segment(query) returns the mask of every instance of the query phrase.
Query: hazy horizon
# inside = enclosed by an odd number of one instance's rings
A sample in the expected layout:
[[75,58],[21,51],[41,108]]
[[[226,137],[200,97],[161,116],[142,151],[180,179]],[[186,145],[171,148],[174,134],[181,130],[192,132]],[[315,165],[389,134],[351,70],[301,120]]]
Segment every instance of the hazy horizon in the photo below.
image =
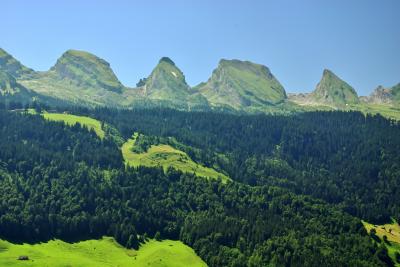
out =
[[139,79],[148,76],[161,57],[169,56],[183,72],[191,86],[207,80],[221,58],[247,60],[268,66],[288,92],[309,92],[314,89],[321,77],[323,69],[328,68],[356,89],[359,95],[367,95],[379,85],[392,86],[400,82],[400,55],[398,47],[400,40],[400,24],[396,17],[400,2],[395,0],[375,1],[336,1],[331,3],[309,0],[300,2],[287,0],[278,2],[266,1],[248,1],[244,4],[238,1],[204,1],[200,2],[188,1],[151,2],[147,3],[124,1],[100,1],[96,2],[62,1],[55,3],[48,1],[38,1],[34,3],[25,3],[21,1],[4,1],[2,6],[4,27],[0,46],[25,65],[39,71],[48,70],[67,49],[74,49],[88,51],[108,61],[121,82],[128,86],[134,86]]

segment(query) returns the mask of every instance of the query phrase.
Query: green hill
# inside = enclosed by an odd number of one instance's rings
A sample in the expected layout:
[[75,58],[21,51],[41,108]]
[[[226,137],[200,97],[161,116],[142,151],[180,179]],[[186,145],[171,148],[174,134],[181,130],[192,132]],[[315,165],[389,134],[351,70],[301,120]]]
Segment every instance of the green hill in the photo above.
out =
[[211,168],[206,167],[193,161],[188,155],[188,154],[169,145],[164,144],[152,145],[145,151],[140,151],[143,149],[138,149],[136,144],[139,134],[135,133],[132,138],[127,141],[121,148],[124,159],[127,164],[134,167],[143,166],[153,167],[160,166],[165,170],[171,167],[180,171],[190,173],[194,173],[198,176],[208,178],[216,179],[220,178],[225,182],[231,178]]
[[[165,240],[161,242],[151,240],[140,247],[137,251],[125,248],[116,243],[113,238],[105,237],[99,240],[89,240],[76,243],[68,243],[58,240],[52,240],[48,242],[33,245],[27,244],[14,244],[0,240],[0,266],[4,266],[17,267],[22,266],[39,267],[63,267],[67,266],[82,267],[104,267],[117,266],[121,267],[134,266],[158,267],[162,266],[169,267],[184,267],[188,266],[199,267],[207,266],[195,253],[191,248],[179,241]],[[28,256],[30,260],[22,261],[17,259],[21,256]]]
[[209,101],[214,106],[226,106],[238,110],[261,109],[266,106],[280,103],[286,99],[286,94],[283,87],[266,66],[253,63],[248,61],[232,60],[221,60],[218,66],[213,72],[211,78],[205,83],[199,85],[196,89],[200,91]]
[[355,90],[348,84],[333,73],[332,71],[325,69],[321,80],[318,84],[315,90],[311,94],[311,96],[317,103],[326,104],[334,106],[343,106],[347,104],[355,104],[359,103],[359,99],[357,94]]

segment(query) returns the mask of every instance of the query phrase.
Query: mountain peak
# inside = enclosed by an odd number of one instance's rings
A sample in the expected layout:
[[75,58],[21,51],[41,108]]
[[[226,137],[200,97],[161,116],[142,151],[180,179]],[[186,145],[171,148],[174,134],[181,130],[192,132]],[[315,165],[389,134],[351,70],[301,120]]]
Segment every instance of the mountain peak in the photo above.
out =
[[185,102],[190,92],[190,87],[186,82],[185,77],[183,73],[175,64],[170,58],[166,57],[162,57],[157,65],[146,80],[143,88],[144,90],[144,94],[148,96],[150,99],[157,100],[164,100],[174,102],[176,101]]
[[175,63],[168,57],[163,57],[159,60],[159,64],[163,62],[167,63],[171,65],[175,66]]
[[248,61],[244,61],[236,59],[220,59],[219,64],[217,65],[221,66],[230,65],[240,64],[251,63]]
[[56,64],[61,64],[66,63],[68,62],[65,61],[69,61],[68,63],[76,62],[89,62],[102,65],[109,67],[110,65],[108,62],[100,58],[95,55],[88,52],[79,50],[70,49],[66,51],[65,51],[62,55],[58,60]]
[[344,105],[358,103],[359,101],[356,91],[351,86],[341,79],[329,69],[324,69],[323,74],[321,80],[318,84],[312,95],[317,102],[333,105]]
[[33,70],[23,65],[11,55],[1,48],[0,49],[0,70],[6,72],[16,78],[21,78],[19,77],[27,75],[31,75],[35,72]]
[[332,76],[336,76],[337,77],[332,71],[328,69],[324,69],[323,72],[323,76],[328,76],[328,75]]
[[112,70],[108,62],[88,52],[70,49],[65,52],[57,61],[55,65],[50,70],[55,71],[59,78],[64,79],[68,79],[75,82],[81,86],[93,88],[100,88],[111,91],[117,92],[121,92],[123,86],[122,85]]
[[287,97],[283,87],[266,66],[247,61],[243,61],[235,59],[229,60],[225,59],[221,59],[217,67],[213,72],[211,77],[206,83],[199,86],[199,90],[216,106],[228,106],[237,109],[245,109],[252,106],[262,107],[266,105],[276,104],[282,101]]
[[[149,77],[147,78],[147,82],[148,81],[161,78],[163,79],[168,77],[172,79],[173,80],[167,79],[163,81],[171,81],[175,86],[174,82],[178,81],[183,83],[186,84],[186,82],[185,77],[183,73],[175,64],[169,57],[162,57],[157,65],[153,70]],[[172,86],[172,84],[169,85]]]

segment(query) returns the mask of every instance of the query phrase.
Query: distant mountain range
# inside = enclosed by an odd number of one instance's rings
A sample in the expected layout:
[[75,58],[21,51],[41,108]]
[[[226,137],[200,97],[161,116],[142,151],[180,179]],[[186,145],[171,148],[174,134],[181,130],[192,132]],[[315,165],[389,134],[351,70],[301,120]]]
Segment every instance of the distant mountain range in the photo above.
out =
[[282,112],[302,110],[307,110],[320,106],[337,109],[344,109],[361,105],[384,105],[397,107],[400,102],[400,84],[390,88],[378,87],[369,97],[359,97],[352,87],[329,70],[324,70],[321,80],[313,92],[304,94],[287,94],[284,88],[267,67],[247,61],[221,59],[208,81],[191,88],[187,83],[183,73],[169,57],[163,57],[147,78],[141,79],[134,88],[124,86],[115,75],[108,62],[88,52],[73,50],[66,51],[48,71],[40,72],[35,71],[25,66],[5,51],[0,48],[0,97],[10,101],[30,102],[36,100],[52,104],[59,102],[88,106],[104,106],[125,108],[162,106],[184,110],[220,110],[246,112]]

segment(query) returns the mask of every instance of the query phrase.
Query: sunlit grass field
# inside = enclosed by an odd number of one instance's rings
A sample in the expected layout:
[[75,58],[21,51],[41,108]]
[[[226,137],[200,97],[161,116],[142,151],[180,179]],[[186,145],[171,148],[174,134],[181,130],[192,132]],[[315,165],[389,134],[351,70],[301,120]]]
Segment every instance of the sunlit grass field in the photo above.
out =
[[[89,240],[76,243],[68,243],[58,240],[52,240],[48,242],[33,245],[27,244],[14,244],[0,240],[0,266],[18,267],[22,266],[37,267],[105,267],[123,267],[127,266],[144,267],[184,267],[188,266],[199,267],[207,266],[195,253],[191,248],[178,241],[166,240],[159,242],[152,239],[140,247],[137,251],[125,248],[116,243],[114,239],[109,237],[105,237],[99,240]],[[25,261],[18,260],[18,256],[27,256],[30,258]]]

